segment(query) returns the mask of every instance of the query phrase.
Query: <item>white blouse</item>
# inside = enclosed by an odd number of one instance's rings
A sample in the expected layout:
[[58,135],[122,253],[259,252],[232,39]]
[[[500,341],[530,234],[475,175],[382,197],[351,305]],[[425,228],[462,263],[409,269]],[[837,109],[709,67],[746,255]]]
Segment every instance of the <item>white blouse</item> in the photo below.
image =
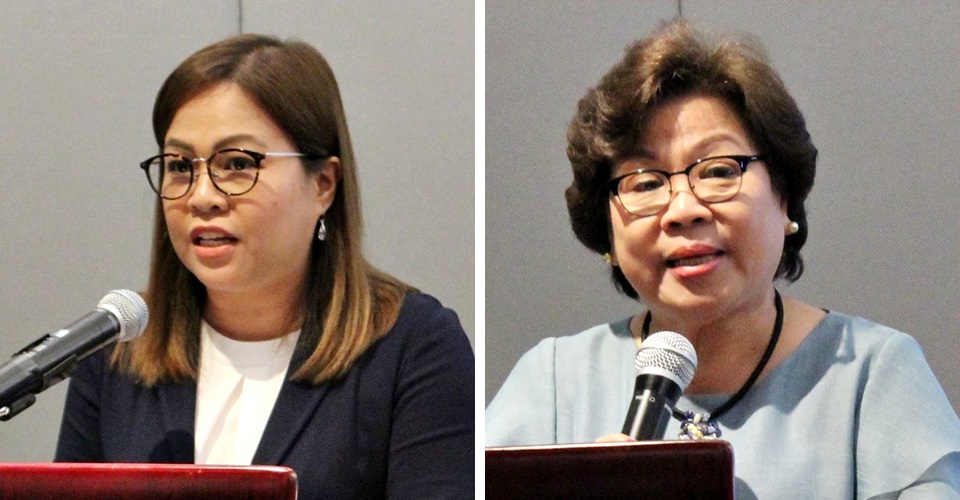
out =
[[200,359],[197,392],[195,442],[195,460],[196,464],[250,465],[283,382],[299,335],[299,330],[277,339],[262,341],[237,341],[224,336],[202,321]]

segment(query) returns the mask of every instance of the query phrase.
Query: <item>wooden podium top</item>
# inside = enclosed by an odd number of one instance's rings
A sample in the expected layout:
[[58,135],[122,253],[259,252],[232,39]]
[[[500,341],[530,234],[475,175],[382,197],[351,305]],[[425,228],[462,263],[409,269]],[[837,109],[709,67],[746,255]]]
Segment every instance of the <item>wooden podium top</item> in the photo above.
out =
[[702,440],[698,441],[649,441],[645,442],[534,446],[490,448],[485,449],[486,499],[531,498],[541,499],[558,498],[632,498],[687,499],[692,498],[733,499],[734,465],[732,445],[722,440]]
[[156,498],[186,500],[218,498],[295,500],[297,495],[297,480],[295,472],[287,467],[265,466],[214,466],[183,464],[113,464],[63,463],[0,463],[0,499],[110,499],[145,499]]

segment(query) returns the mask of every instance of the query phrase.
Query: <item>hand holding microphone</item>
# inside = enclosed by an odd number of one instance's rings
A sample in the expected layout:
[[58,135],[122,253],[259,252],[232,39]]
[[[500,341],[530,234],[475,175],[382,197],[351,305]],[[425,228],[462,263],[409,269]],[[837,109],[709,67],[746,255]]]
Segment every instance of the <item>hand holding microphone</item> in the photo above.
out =
[[691,342],[679,334],[668,330],[652,334],[644,340],[635,360],[637,374],[633,398],[624,425],[622,433],[636,440],[648,440],[659,439],[663,434],[670,419],[673,408],[683,391],[692,381],[697,365],[697,357]]
[[8,420],[35,402],[35,395],[71,375],[78,362],[114,341],[128,341],[140,335],[145,328],[149,315],[145,301],[137,293],[127,290],[115,290],[110,292],[101,300],[96,309],[62,329],[43,336],[14,355],[12,359],[0,365],[0,420]]

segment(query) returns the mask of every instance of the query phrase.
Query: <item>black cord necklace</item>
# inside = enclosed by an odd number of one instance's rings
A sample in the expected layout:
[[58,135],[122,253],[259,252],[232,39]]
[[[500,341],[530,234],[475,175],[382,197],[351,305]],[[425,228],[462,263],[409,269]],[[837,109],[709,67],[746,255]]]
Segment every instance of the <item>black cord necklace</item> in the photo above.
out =
[[[679,436],[682,439],[700,439],[706,437],[711,438],[720,437],[720,430],[716,422],[719,417],[739,402],[751,388],[767,364],[778,342],[782,330],[784,314],[782,300],[779,293],[775,288],[775,296],[776,318],[770,340],[758,364],[745,382],[732,397],[714,411],[701,414],[673,409],[673,417],[681,421],[681,432]],[[652,317],[651,313],[648,311],[645,316],[641,332],[641,342],[647,338]]]

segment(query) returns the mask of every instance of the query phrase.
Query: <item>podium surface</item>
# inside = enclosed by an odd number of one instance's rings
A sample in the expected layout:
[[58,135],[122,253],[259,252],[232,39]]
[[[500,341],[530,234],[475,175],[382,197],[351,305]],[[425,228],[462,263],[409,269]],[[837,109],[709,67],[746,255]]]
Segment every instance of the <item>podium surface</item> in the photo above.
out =
[[733,499],[734,477],[734,463],[732,446],[724,440],[702,440],[698,441],[657,441],[617,443],[503,447],[485,449],[486,499],[535,498],[539,499],[562,498],[634,498],[687,499],[692,498]]
[[147,499],[156,498],[186,500],[214,498],[295,500],[297,495],[297,480],[295,472],[291,468],[274,466],[217,466],[182,464],[51,463],[0,463],[0,499],[123,499]]

